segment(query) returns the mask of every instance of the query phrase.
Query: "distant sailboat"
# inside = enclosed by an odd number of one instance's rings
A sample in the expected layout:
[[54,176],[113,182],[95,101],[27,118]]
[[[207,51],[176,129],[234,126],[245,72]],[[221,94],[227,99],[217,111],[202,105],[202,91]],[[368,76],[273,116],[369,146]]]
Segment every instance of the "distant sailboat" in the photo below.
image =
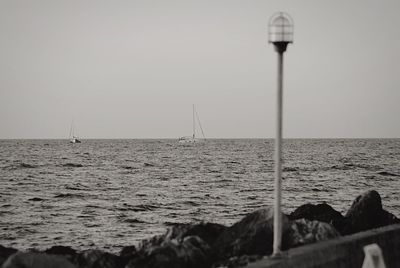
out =
[[201,130],[203,138],[205,141],[205,136],[200,122],[199,117],[196,110],[194,104],[193,106],[193,132],[192,136],[188,136],[180,137],[178,140],[179,143],[192,143],[201,141],[201,139],[196,138],[196,119]]
[[69,140],[70,138],[70,143],[81,143],[81,139],[80,141],[79,138],[76,136],[75,135],[74,122],[72,121],[70,129]]

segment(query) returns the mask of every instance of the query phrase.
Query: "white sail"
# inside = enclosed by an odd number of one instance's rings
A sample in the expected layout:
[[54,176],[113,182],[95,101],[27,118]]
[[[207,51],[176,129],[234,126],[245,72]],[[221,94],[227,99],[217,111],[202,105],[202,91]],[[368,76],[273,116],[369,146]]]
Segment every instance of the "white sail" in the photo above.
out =
[[177,140],[181,143],[190,143],[199,142],[201,139],[196,138],[196,120],[201,130],[203,138],[204,141],[205,139],[205,137],[203,129],[201,125],[199,117],[194,105],[194,103],[192,107],[192,111],[193,131],[192,136],[187,136],[181,137]]
[[73,119],[71,124],[69,137],[70,143],[81,143],[81,140],[76,136],[75,135],[75,131],[74,122]]

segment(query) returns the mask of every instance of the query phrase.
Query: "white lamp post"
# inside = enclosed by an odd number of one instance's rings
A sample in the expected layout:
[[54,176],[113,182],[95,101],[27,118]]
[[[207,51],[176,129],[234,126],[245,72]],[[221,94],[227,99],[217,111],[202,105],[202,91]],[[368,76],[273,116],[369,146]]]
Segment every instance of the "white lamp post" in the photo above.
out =
[[288,44],[293,42],[293,22],[291,18],[288,14],[282,12],[278,12],[271,17],[269,24],[269,43],[273,44],[278,55],[278,75],[277,98],[277,121],[276,130],[275,153],[275,192],[274,215],[274,226],[273,249],[273,256],[279,256],[281,251],[282,229],[281,202],[281,194],[282,154],[282,123],[283,79],[283,54],[286,50]]

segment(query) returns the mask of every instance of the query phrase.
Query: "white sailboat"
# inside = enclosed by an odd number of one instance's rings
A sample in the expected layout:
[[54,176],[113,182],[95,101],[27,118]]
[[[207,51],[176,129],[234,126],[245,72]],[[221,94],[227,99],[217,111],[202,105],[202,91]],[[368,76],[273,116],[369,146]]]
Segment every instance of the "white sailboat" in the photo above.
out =
[[70,132],[69,137],[70,143],[81,143],[81,140],[76,136],[75,135],[75,131],[74,122],[72,121],[70,129]]
[[[200,122],[199,117],[196,110],[194,104],[193,106],[193,132],[192,136],[184,136],[179,138],[178,141],[180,143],[193,143],[198,142],[205,139],[204,131],[203,130]],[[198,124],[202,133],[203,139],[200,139],[196,138],[196,118],[198,123]]]

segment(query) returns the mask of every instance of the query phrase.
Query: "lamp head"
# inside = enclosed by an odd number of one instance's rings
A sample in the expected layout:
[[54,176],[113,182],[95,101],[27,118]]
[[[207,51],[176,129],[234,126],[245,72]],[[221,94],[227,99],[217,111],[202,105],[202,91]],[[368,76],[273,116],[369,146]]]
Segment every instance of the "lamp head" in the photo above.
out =
[[293,42],[293,21],[291,17],[287,13],[281,12],[276,12],[271,18],[269,22],[269,43],[274,44],[275,50],[279,53],[283,53],[286,49],[288,44]]

